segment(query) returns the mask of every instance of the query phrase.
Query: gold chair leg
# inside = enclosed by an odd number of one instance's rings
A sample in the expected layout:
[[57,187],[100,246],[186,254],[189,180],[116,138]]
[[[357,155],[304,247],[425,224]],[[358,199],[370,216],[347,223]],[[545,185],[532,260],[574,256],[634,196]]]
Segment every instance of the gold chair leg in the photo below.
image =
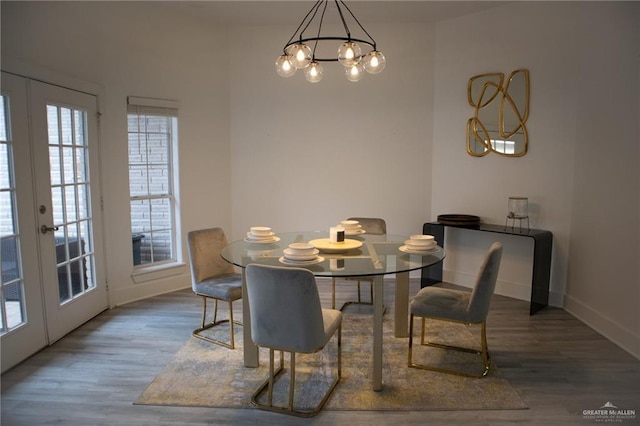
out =
[[486,376],[490,369],[490,356],[488,349],[486,338],[486,321],[480,323],[482,330],[482,349],[480,350],[431,342],[424,342],[425,326],[425,317],[421,318],[422,322],[421,337],[421,345],[443,349],[477,354],[482,356],[482,360],[484,365],[484,369],[481,374],[475,374],[467,373],[456,370],[429,366],[424,364],[420,364],[413,362],[413,331],[414,315],[410,314],[409,337],[408,360],[408,367],[438,372],[474,378],[482,378]]
[[[317,415],[323,408],[342,376],[341,357],[342,346],[341,339],[341,334],[342,326],[340,325],[337,331],[337,344],[338,350],[337,359],[337,375],[332,382],[330,386],[317,406],[311,410],[307,411],[299,410],[294,409],[295,391],[295,367],[296,359],[294,351],[290,353],[290,375],[288,399],[287,407],[278,406],[273,404],[273,390],[276,378],[284,369],[284,358],[283,351],[280,351],[280,366],[274,370],[274,349],[270,349],[269,376],[253,394],[251,398],[252,405],[264,410],[297,416],[298,417],[311,417]],[[267,390],[267,404],[259,402],[259,397]]]
[[490,355],[488,349],[487,339],[486,332],[486,321],[481,323],[482,347],[482,353],[485,369],[482,375],[483,377],[487,375],[489,371],[491,363]]
[[229,301],[229,313],[230,319],[229,317],[230,333],[230,345],[232,349],[235,348],[234,330],[234,326],[233,311],[232,301]]
[[338,381],[342,376],[342,325],[341,323],[338,329],[338,355],[337,353],[338,359]]
[[410,368],[413,364],[412,358],[413,344],[413,333],[414,319],[414,315],[412,314],[410,315],[409,326],[409,331],[408,352],[408,362],[407,364]]
[[359,279],[357,282],[358,303],[361,304],[373,304],[373,284],[371,281],[369,286],[370,292],[370,302],[362,302],[361,293],[361,282]]
[[290,352],[290,376],[289,391],[289,395],[288,406],[290,411],[293,411],[294,396],[295,384],[295,379],[296,369],[295,371],[296,363],[296,356],[295,352]]
[[[338,309],[343,312],[346,307],[353,304],[366,305],[373,306],[373,282],[370,283],[370,302],[363,302],[361,295],[361,282],[359,279],[357,282],[357,301],[347,301]],[[336,280],[334,277],[332,280],[333,288],[332,308],[335,309],[335,292]],[[386,306],[383,306],[383,315],[386,311]]]
[[[203,311],[201,325],[202,326],[192,331],[192,336],[211,343],[217,344],[230,349],[235,349],[234,327],[233,324],[242,326],[242,323],[233,320],[233,310],[232,306],[233,302],[229,300],[229,319],[217,320],[218,300],[214,299],[215,302],[213,319],[211,323],[206,323],[207,303],[207,296],[201,296],[203,299]],[[211,338],[200,333],[215,326],[228,322],[230,323],[230,341],[226,342]]]
[[332,309],[335,309],[336,287],[336,279],[334,278],[332,278]]

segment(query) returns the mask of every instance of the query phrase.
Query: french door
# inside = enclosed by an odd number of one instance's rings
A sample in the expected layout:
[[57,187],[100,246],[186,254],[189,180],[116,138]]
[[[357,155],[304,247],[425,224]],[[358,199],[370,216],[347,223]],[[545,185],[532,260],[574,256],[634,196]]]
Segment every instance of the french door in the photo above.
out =
[[0,172],[0,238],[2,242],[2,303],[0,307],[2,322],[2,372],[43,347],[56,341],[108,307],[104,273],[101,234],[101,217],[97,137],[97,104],[95,96],[9,74],[2,72],[2,93],[4,129],[0,143],[4,147]]

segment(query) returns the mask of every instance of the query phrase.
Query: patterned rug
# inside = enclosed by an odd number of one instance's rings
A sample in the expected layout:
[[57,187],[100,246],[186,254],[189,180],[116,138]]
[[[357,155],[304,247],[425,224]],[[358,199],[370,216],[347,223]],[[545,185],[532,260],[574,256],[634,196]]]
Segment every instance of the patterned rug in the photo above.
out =
[[[468,378],[411,368],[407,367],[408,338],[394,338],[392,327],[392,318],[387,312],[384,321],[383,391],[373,392],[370,378],[372,367],[372,319],[370,314],[346,312],[343,318],[342,355],[342,378],[325,406],[324,410],[461,410],[526,409],[527,405],[494,365],[488,376],[482,379]],[[231,408],[249,408],[252,393],[268,376],[268,350],[260,349],[260,368],[247,368],[243,366],[241,327],[236,327],[236,350],[231,350],[191,337],[135,402],[134,404]],[[336,371],[336,337],[322,351],[313,355],[296,355],[296,407],[306,407],[317,403],[327,388]],[[471,370],[476,373],[483,369],[480,357],[473,354],[454,352],[419,345],[419,320],[415,320],[414,361]],[[446,341],[451,344],[479,347],[479,343],[464,325],[432,321],[428,321],[427,334],[434,341]],[[274,403],[281,403],[287,399],[288,369],[289,356],[285,354],[285,370],[277,381],[274,392]],[[215,332],[218,338],[228,339],[228,329],[224,326]]]

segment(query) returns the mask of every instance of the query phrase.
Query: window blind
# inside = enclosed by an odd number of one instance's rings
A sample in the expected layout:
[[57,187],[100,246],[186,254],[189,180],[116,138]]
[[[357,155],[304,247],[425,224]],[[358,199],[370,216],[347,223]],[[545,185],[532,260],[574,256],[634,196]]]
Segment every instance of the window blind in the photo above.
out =
[[179,105],[178,101],[161,99],[129,96],[127,99],[128,109],[128,113],[132,113],[141,115],[145,115],[168,116],[177,117]]

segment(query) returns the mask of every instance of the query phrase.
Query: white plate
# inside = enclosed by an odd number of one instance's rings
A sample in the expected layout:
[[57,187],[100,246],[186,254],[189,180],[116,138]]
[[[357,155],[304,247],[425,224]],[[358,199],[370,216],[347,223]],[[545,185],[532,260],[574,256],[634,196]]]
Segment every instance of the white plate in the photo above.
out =
[[254,234],[251,232],[247,232],[247,238],[252,239],[258,240],[259,239],[267,239],[272,238],[276,235],[275,234],[274,232],[269,232],[268,234],[262,235],[258,235]]
[[252,226],[249,231],[257,235],[267,235],[271,234],[272,229],[271,227],[263,226]]
[[406,253],[413,254],[427,254],[431,252],[435,251],[439,248],[437,246],[433,248],[425,250],[412,250],[408,248],[409,247],[403,245],[399,247],[399,250]]
[[269,239],[253,239],[245,238],[244,241],[249,243],[260,244],[267,244],[276,242],[280,241],[280,237],[274,236],[276,237],[272,237]]
[[323,262],[325,260],[324,257],[319,256],[314,259],[311,260],[299,261],[287,259],[284,257],[280,257],[279,260],[282,263],[287,265],[298,266],[302,266],[311,265]]
[[356,229],[358,230],[350,231],[345,230],[345,235],[349,235],[350,236],[354,235],[358,235],[366,233],[367,232],[363,229]]
[[404,241],[405,245],[410,246],[415,246],[413,247],[421,246],[423,247],[428,246],[432,246],[437,245],[437,241],[435,240],[413,240],[409,239]]
[[297,242],[299,243],[293,243],[289,244],[288,249],[300,251],[311,251],[316,248],[311,244],[302,242]]
[[352,220],[349,219],[341,221],[339,225],[345,228],[356,228],[361,227],[361,225],[358,220]]
[[429,241],[433,241],[435,236],[431,235],[415,234],[417,235],[412,235],[411,234],[410,239],[414,240]]
[[313,245],[321,251],[329,253],[339,253],[359,248],[364,244],[360,241],[351,239],[346,239],[341,243],[337,243],[331,242],[329,238],[323,238],[310,241],[308,242]]
[[298,261],[310,260],[315,259],[318,254],[319,254],[319,250],[314,248],[312,252],[307,254],[298,254],[294,253],[294,251],[290,249],[285,249],[283,250],[284,254],[284,257],[289,260]]
[[427,244],[429,245],[417,244],[412,244],[405,242],[405,247],[410,250],[415,251],[423,251],[432,250],[436,248],[437,247],[437,243]]

